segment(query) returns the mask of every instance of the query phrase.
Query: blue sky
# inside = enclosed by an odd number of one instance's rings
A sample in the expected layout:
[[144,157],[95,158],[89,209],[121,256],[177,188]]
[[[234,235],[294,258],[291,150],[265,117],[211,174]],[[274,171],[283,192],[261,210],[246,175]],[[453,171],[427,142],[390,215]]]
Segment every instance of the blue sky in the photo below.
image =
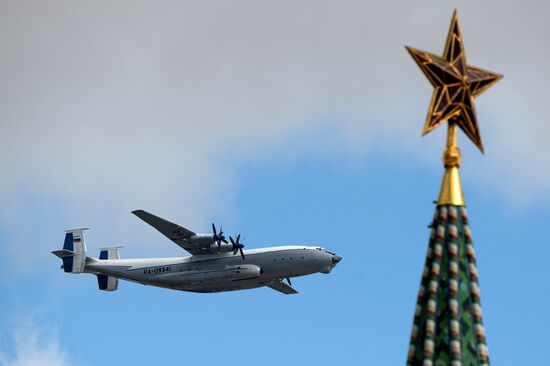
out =
[[[550,31],[543,15],[549,6],[532,1],[517,9],[514,2],[442,4],[433,1],[392,3],[385,5],[356,2],[270,5],[239,1],[232,5],[194,3],[101,2],[96,4],[56,1],[46,8],[38,2],[7,2],[0,4],[0,79],[0,167],[4,173],[0,185],[0,265],[5,273],[0,279],[0,365],[94,365],[182,361],[211,365],[261,362],[266,365],[301,364],[397,365],[405,362],[416,296],[428,240],[428,228],[443,171],[440,161],[445,131],[440,128],[424,138],[419,137],[432,89],[402,47],[406,44],[437,53],[442,49],[453,7],[458,7],[470,63],[505,74],[505,78],[476,101],[486,155],[480,155],[462,133],[459,138],[463,156],[461,171],[478,260],[484,316],[492,362],[499,365],[544,364],[546,332],[550,327],[549,267],[550,171],[546,162],[550,147],[544,137],[550,132],[543,106],[550,73],[544,66],[550,53],[542,36]],[[298,295],[287,297],[268,289],[216,294],[195,294],[170,291],[123,282],[116,293],[101,293],[93,276],[64,274],[50,251],[61,247],[65,228],[88,226],[88,253],[95,256],[104,245],[123,244],[122,257],[175,256],[186,254],[130,213],[140,207],[201,232],[208,232],[211,221],[223,224],[226,234],[243,233],[248,248],[302,243],[323,245],[345,257],[332,274],[293,279]],[[397,5],[407,17],[394,16]]]
[[[433,207],[431,201],[437,191],[440,173],[407,161],[397,161],[376,153],[370,158],[357,162],[370,167],[366,172],[358,166],[342,165],[307,157],[288,163],[273,161],[242,167],[242,184],[235,198],[236,210],[220,217],[228,232],[240,231],[247,236],[247,245],[309,243],[320,244],[343,255],[344,259],[330,275],[318,275],[293,280],[300,295],[285,296],[268,289],[206,295],[174,292],[122,282],[116,293],[99,292],[93,276],[69,276],[58,270],[59,262],[47,251],[61,245],[63,233],[49,228],[58,220],[38,212],[29,216],[43,228],[39,241],[44,251],[37,268],[20,277],[4,276],[2,284],[2,346],[8,357],[13,357],[12,331],[25,331],[28,321],[44,345],[57,335],[60,349],[70,364],[90,365],[131,361],[139,364],[174,361],[186,356],[190,362],[236,364],[261,359],[266,365],[289,364],[400,364],[405,358],[416,294],[427,243],[428,228]],[[534,205],[527,210],[518,212],[499,202],[496,195],[478,190],[466,177],[465,188],[478,255],[485,320],[494,364],[543,363],[545,335],[550,322],[544,314],[550,303],[543,279],[548,276],[546,239],[549,233],[547,208]],[[159,255],[169,253],[173,244],[155,232],[148,252]],[[100,231],[95,225],[87,237],[90,253],[98,250]],[[148,235],[153,230],[135,219],[135,236]],[[135,253],[129,241],[122,255]],[[527,343],[535,351],[525,354]]]

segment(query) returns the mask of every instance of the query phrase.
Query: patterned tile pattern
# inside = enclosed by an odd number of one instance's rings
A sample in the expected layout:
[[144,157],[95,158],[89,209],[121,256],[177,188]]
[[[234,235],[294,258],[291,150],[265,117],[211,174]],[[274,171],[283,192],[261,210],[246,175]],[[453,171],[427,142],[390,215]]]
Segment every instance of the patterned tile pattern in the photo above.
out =
[[416,306],[407,362],[407,366],[489,366],[489,358],[482,318],[476,259],[466,209],[461,206],[437,206],[434,216],[427,255]]

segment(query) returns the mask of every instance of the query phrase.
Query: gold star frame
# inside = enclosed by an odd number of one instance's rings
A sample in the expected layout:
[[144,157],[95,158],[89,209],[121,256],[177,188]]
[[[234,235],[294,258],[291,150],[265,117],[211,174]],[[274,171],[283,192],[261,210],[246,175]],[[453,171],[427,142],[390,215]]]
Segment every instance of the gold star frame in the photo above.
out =
[[447,120],[458,125],[462,130],[480,150],[483,154],[484,149],[477,121],[473,99],[502,78],[501,75],[468,65],[466,61],[462,36],[459,24],[457,11],[455,9],[452,19],[443,55],[442,57],[406,46],[408,51],[433,86],[434,90],[422,135],[425,135]]

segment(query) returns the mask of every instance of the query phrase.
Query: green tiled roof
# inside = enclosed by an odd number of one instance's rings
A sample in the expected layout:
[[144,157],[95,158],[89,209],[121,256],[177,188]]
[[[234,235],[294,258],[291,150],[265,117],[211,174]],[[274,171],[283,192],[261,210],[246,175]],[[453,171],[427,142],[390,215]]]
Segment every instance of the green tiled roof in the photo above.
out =
[[414,320],[407,361],[407,366],[488,366],[490,363],[483,324],[475,254],[465,206],[442,205],[437,207],[434,216],[429,244],[414,316]]

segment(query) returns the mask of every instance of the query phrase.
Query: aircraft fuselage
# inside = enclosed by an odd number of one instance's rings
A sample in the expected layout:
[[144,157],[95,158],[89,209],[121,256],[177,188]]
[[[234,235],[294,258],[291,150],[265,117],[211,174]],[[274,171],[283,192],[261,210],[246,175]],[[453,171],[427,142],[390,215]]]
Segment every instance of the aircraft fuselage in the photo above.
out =
[[129,259],[112,259],[108,260],[90,259],[86,263],[84,272],[95,274],[101,274],[149,285],[178,290],[196,292],[217,292],[249,289],[264,286],[276,280],[307,275],[319,272],[328,273],[340,261],[341,257],[320,247],[302,246],[282,246],[267,248],[244,250],[245,260],[238,254],[228,253],[201,255],[173,258]]

